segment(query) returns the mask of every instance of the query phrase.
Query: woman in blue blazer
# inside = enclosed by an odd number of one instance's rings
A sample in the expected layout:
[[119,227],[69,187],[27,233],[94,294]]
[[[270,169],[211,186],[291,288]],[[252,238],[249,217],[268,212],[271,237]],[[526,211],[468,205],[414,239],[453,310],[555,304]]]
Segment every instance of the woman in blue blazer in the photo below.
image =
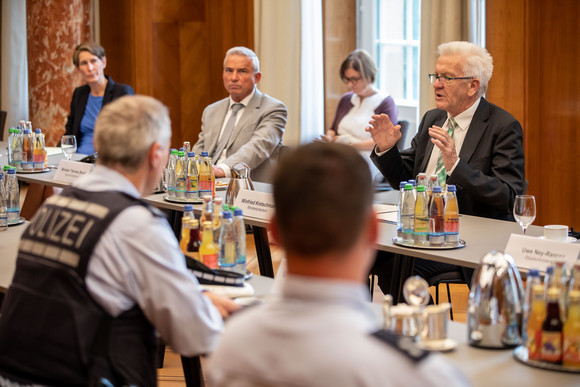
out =
[[76,47],[73,57],[73,63],[86,82],[86,84],[75,89],[72,98],[69,115],[67,121],[65,134],[76,136],[78,148],[77,152],[81,154],[94,154],[93,133],[95,120],[103,106],[117,98],[129,94],[135,94],[131,86],[115,83],[111,77],[104,75],[104,70],[106,66],[106,55],[103,47],[93,42],[85,42]]

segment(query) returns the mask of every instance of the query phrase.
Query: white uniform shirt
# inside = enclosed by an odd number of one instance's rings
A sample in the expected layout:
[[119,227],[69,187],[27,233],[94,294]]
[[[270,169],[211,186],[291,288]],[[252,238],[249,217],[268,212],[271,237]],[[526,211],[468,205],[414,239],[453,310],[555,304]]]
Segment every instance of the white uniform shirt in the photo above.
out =
[[368,292],[365,286],[342,281],[318,279],[288,275],[283,281],[281,297],[234,315],[228,322],[217,349],[211,356],[209,366],[209,378],[212,386],[244,387],[249,386],[349,386],[464,386],[470,384],[463,375],[438,354],[433,354],[416,364],[395,348],[370,335],[379,329],[379,323],[367,300]]
[[[197,280],[187,271],[184,259],[174,234],[164,217],[156,217],[147,209],[139,205],[134,205],[121,212],[104,232],[96,246],[88,266],[86,281],[88,291],[98,304],[114,317],[138,304],[147,318],[158,331],[168,345],[186,357],[209,352],[214,349],[223,327],[223,321],[219,312],[207,297],[201,294]],[[139,193],[129,180],[119,173],[111,169],[97,165],[93,172],[77,180],[72,186],[89,191],[120,191],[138,198]]]

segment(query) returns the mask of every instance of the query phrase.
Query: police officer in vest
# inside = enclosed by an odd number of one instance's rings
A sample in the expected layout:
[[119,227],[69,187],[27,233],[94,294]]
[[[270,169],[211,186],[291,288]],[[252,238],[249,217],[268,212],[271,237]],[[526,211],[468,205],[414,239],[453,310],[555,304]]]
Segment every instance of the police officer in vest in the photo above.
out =
[[374,246],[377,236],[377,220],[373,208],[373,190],[370,171],[366,162],[353,147],[341,144],[312,143],[289,152],[281,158],[274,176],[273,191],[276,212],[271,222],[272,235],[286,250],[288,273],[282,281],[280,297],[233,316],[229,321],[217,349],[210,358],[209,373],[212,386],[222,387],[253,386],[463,386],[470,384],[462,373],[451,365],[440,355],[428,355],[408,340],[402,339],[380,329],[380,324],[368,300],[368,270],[374,259]]
[[49,198],[37,213],[24,233],[20,242],[16,271],[3,306],[0,318],[0,385],[127,385],[156,386],[155,347],[155,329],[175,351],[189,357],[213,350],[223,326],[222,318],[236,310],[237,304],[211,293],[201,293],[198,282],[187,270],[175,236],[162,214],[142,200],[141,196],[149,194],[158,183],[168,159],[171,131],[168,109],[155,99],[143,96],[125,96],[105,106],[95,123],[94,146],[98,153],[98,163],[92,173],[79,179],[59,195]]

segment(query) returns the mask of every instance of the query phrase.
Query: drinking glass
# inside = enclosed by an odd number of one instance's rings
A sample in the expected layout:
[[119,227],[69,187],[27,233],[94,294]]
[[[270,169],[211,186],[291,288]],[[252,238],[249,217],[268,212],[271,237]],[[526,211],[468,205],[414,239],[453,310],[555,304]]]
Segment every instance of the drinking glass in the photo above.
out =
[[535,197],[532,195],[517,195],[515,199],[514,207],[513,212],[514,217],[523,229],[524,235],[528,226],[532,224],[536,216],[536,208]]
[[76,153],[77,149],[76,137],[73,135],[64,135],[61,140],[61,147],[62,151],[66,157],[67,160],[71,160],[74,154]]

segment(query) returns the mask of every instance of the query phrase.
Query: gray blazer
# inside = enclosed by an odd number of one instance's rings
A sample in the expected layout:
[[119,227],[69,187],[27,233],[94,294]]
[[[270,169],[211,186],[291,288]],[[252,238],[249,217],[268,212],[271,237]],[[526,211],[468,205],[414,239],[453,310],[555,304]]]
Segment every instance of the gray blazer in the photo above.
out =
[[[249,102],[238,122],[225,148],[227,158],[222,162],[230,167],[239,162],[245,162],[251,169],[251,178],[256,181],[269,182],[271,173],[280,151],[287,117],[287,108],[283,103],[261,92],[256,88],[254,95]],[[202,128],[198,140],[192,150],[197,154],[207,150],[210,154],[217,145],[219,134],[229,106],[229,96],[208,106],[204,111],[202,117]]]

